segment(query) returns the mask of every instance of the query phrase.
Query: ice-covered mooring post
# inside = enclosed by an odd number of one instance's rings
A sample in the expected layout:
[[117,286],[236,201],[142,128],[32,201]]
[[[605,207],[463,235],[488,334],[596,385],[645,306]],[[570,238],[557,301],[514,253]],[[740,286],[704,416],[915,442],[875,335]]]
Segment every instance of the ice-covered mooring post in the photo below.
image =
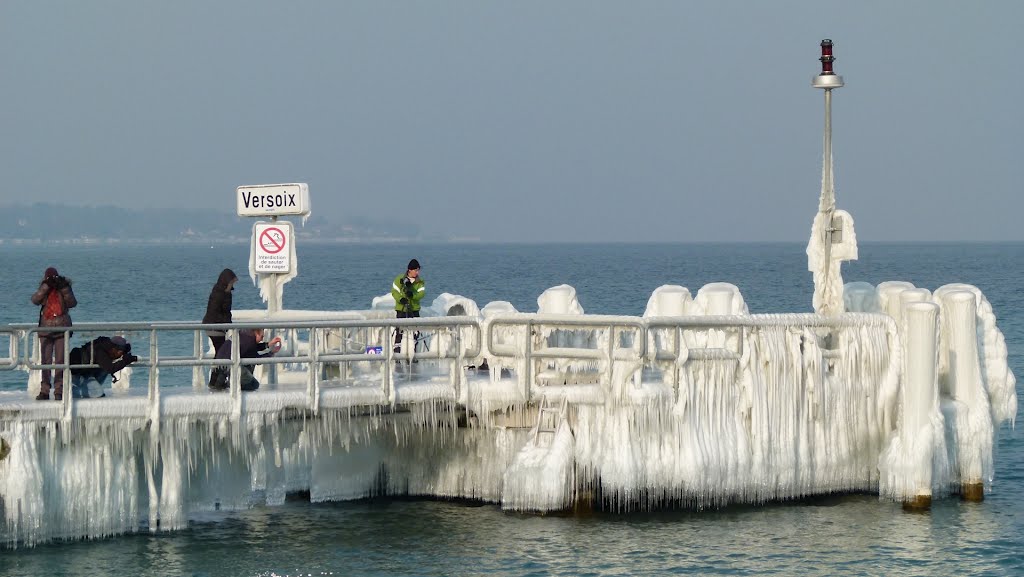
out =
[[914,449],[911,453],[918,457],[907,480],[909,492],[904,501],[904,508],[908,510],[922,510],[930,508],[932,497],[932,464],[936,443],[936,429],[933,425],[932,416],[938,413],[938,393],[936,368],[937,348],[937,323],[939,308],[934,302],[912,302],[904,304],[907,351],[906,356],[906,380],[904,385],[902,408],[903,413],[902,446]]
[[958,440],[958,475],[961,485],[961,496],[964,500],[978,502],[984,500],[985,460],[983,454],[992,451],[960,451],[961,447],[971,447],[970,437],[990,438],[992,434],[988,406],[981,398],[985,391],[982,385],[983,379],[978,349],[977,316],[977,302],[974,293],[964,290],[954,290],[941,295],[944,332],[949,337],[943,352],[947,361],[949,394],[963,407],[967,414],[955,429]]
[[843,282],[840,269],[842,261],[857,260],[857,246],[852,217],[847,212],[836,209],[833,172],[831,113],[832,90],[844,86],[843,78],[833,73],[832,40],[826,39],[821,41],[821,73],[812,80],[812,86],[824,90],[825,106],[823,170],[818,213],[813,220],[811,236],[807,248],[808,266],[813,275],[814,284],[813,307],[818,314],[833,315],[844,313]]

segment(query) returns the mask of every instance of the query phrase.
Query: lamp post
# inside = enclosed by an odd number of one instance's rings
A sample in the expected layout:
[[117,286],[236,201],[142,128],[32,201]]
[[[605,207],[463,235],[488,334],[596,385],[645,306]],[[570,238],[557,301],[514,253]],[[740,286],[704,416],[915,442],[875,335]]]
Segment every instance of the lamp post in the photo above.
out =
[[842,279],[838,272],[839,262],[834,271],[832,265],[832,245],[843,241],[843,226],[842,217],[835,215],[836,209],[833,177],[831,112],[832,90],[844,86],[842,77],[835,74],[833,70],[834,57],[832,53],[833,45],[830,39],[821,40],[821,73],[812,80],[812,87],[823,89],[825,94],[825,113],[824,136],[823,171],[818,214],[815,220],[815,231],[812,235],[811,246],[816,247],[809,266],[815,275],[815,292],[814,307],[817,312],[823,314],[837,314],[843,312],[842,293]]

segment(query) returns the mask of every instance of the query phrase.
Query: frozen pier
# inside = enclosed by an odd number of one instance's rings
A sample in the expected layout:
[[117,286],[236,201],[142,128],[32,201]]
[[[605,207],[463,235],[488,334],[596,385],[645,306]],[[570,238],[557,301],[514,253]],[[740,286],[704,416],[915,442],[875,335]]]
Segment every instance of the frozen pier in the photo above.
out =
[[[505,510],[550,511],[597,505],[624,510],[683,505],[699,508],[858,490],[927,508],[932,499],[956,493],[979,500],[992,487],[993,449],[1000,426],[1013,420],[1018,406],[1007,351],[989,302],[977,287],[956,283],[935,290],[898,282],[843,284],[841,262],[858,258],[853,216],[837,208],[832,178],[831,91],[844,85],[833,72],[832,41],[822,41],[822,71],[811,84],[826,91],[822,189],[807,248],[815,314],[750,315],[740,290],[732,284],[712,282],[695,292],[665,284],[652,293],[642,317],[585,315],[572,286],[553,286],[538,297],[536,312],[519,312],[507,301],[487,303],[481,310],[472,299],[443,293],[423,310],[423,319],[395,319],[395,297],[375,298],[372,311],[281,311],[281,289],[296,274],[292,226],[275,222],[279,213],[308,216],[308,187],[304,183],[239,187],[239,198],[259,193],[299,198],[295,212],[274,213],[272,223],[256,223],[250,257],[250,272],[269,309],[236,314],[229,332],[260,326],[281,337],[286,346],[272,359],[241,359],[236,346],[229,360],[207,354],[204,330],[214,327],[189,322],[75,325],[76,344],[100,335],[125,335],[140,358],[103,399],[34,401],[43,367],[36,349],[38,328],[31,326],[0,327],[0,376],[28,376],[26,389],[0,394],[0,540],[17,544],[184,527],[192,513],[218,509],[281,504],[288,493],[304,492],[314,501],[354,499],[380,494],[470,499],[499,503]],[[216,364],[231,368],[230,391],[210,393],[206,378]],[[242,365],[257,364],[258,391],[241,392]],[[393,349],[393,331],[406,332],[397,354]]]
[[[917,506],[950,493],[975,494],[991,484],[994,434],[1017,411],[1013,375],[1007,370],[1005,346],[985,296],[969,285],[949,285],[932,293],[903,283],[852,284],[845,291],[850,312],[829,316],[813,314],[751,315],[733,285],[707,285],[693,296],[682,286],[664,286],[653,292],[644,317],[583,315],[571,286],[553,287],[538,299],[539,313],[519,313],[503,302],[479,309],[468,299],[442,294],[424,318],[396,320],[379,311],[343,312],[344,320],[306,321],[317,314],[281,312],[261,321],[246,317],[233,328],[261,326],[284,338],[285,348],[272,359],[217,361],[205,351],[204,324],[144,323],[75,326],[75,342],[100,334],[125,334],[141,358],[104,398],[34,401],[40,365],[33,357],[36,327],[5,327],[9,356],[0,365],[29,375],[27,388],[0,395],[0,435],[9,453],[0,463],[0,489],[8,541],[32,543],[59,536],[90,536],[184,526],[190,514],[205,510],[280,503],[291,492],[308,492],[314,502],[385,494],[482,499],[513,510],[550,511],[597,504],[626,510],[670,505],[703,507],[847,491],[870,491]],[[210,392],[205,385],[210,367],[228,363],[235,376],[245,362],[258,362],[259,391]],[[419,333],[416,347],[391,352],[394,329]]]

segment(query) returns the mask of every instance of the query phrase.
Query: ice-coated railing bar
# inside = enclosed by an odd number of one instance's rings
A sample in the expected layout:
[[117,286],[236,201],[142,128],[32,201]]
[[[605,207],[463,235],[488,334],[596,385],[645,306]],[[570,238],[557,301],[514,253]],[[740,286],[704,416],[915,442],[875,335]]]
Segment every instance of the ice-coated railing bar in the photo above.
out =
[[[637,360],[648,357],[648,334],[653,329],[676,329],[675,346],[671,358],[676,359],[681,355],[682,330],[740,329],[739,352],[714,347],[688,350],[693,360],[738,359],[742,357],[742,349],[747,330],[766,327],[839,328],[861,326],[879,326],[895,331],[895,322],[888,315],[869,313],[848,313],[836,316],[827,316],[810,313],[771,315],[738,315],[659,317],[631,320],[623,317],[594,315],[583,317],[567,317],[563,315],[535,315],[526,313],[495,317],[489,321],[486,337],[488,351],[496,357],[513,358],[521,355],[525,359],[524,393],[528,399],[533,385],[532,359],[597,360],[605,358],[616,360]],[[532,338],[527,338],[525,350],[519,351],[512,345],[494,343],[496,327],[526,327],[527,333],[533,337],[534,327],[588,329],[608,333],[608,351],[603,353],[593,349],[582,349],[563,347],[551,347],[535,351]],[[637,330],[640,347],[618,347],[638,353],[636,359],[629,357],[621,359],[615,355],[616,330]],[[653,349],[649,360],[665,360],[665,353]],[[822,351],[823,358],[835,358],[839,354],[834,351]]]
[[[310,329],[308,337],[308,347],[310,358],[310,368],[307,372],[307,389],[308,405],[314,415],[319,414],[319,374],[322,366],[319,356],[319,329]],[[296,341],[298,337],[297,330],[293,335]]]
[[[611,363],[616,360],[639,360],[646,355],[646,327],[642,319],[617,316],[591,315],[584,318],[559,315],[548,315],[514,314],[516,315],[497,316],[490,320],[486,337],[488,351],[498,357],[515,358],[518,352],[505,345],[497,345],[494,341],[494,328],[502,326],[525,327],[528,337],[522,355],[525,361],[525,373],[523,377],[523,388],[524,398],[529,399],[534,386],[533,363],[534,358],[547,359],[580,360],[609,360],[607,375],[611,378]],[[588,329],[608,334],[607,350],[556,347],[534,350],[533,342],[534,328],[557,328]],[[617,347],[634,352],[630,358],[622,359],[615,355],[616,331],[626,330],[636,331],[640,350],[636,351],[634,347]]]
[[275,321],[239,321],[227,324],[217,324],[179,321],[127,322],[80,322],[71,327],[39,327],[35,324],[17,323],[7,325],[7,330],[18,330],[32,332],[80,331],[84,332],[113,331],[131,332],[155,329],[160,330],[217,330],[265,328],[269,330],[288,329],[361,328],[414,327],[425,327],[446,328],[456,326],[474,326],[479,324],[475,318],[451,316],[453,317],[436,317],[377,319],[352,319]]
[[794,314],[770,314],[702,316],[655,317],[649,318],[644,321],[648,328],[664,328],[679,327],[690,329],[744,327],[750,328],[773,327],[843,328],[857,326],[876,326],[895,327],[895,322],[890,316],[879,313],[846,313],[835,316],[828,316],[811,313],[798,313]]
[[[390,329],[398,327],[407,328],[428,328],[451,329],[457,327],[473,327],[477,332],[481,329],[475,319],[455,317],[445,317],[434,319],[340,320],[317,322],[312,321],[290,322],[243,322],[228,324],[211,324],[176,322],[164,322],[144,323],[140,322],[118,323],[80,323],[71,328],[63,327],[56,330],[96,333],[103,332],[128,333],[146,331],[153,335],[158,331],[192,331],[197,333],[208,330],[263,329],[294,329],[377,328]],[[170,356],[163,358],[160,366],[208,366],[229,365],[223,360],[205,359],[187,356]],[[320,355],[324,361],[381,361],[381,355],[365,354],[348,354],[344,355]],[[36,332],[54,332],[54,327],[43,328],[33,325],[10,325],[7,329],[0,327],[0,331],[17,334],[23,332],[26,339]],[[291,362],[309,362],[309,355],[261,359],[253,364]],[[26,354],[17,356],[16,361],[21,360],[32,370],[43,368],[64,368],[68,365],[46,365],[30,364],[29,359],[22,359]],[[465,352],[465,356],[474,357],[480,355],[480,340],[476,338],[476,348]],[[455,355],[424,355],[413,358],[455,358]],[[73,365],[77,367],[93,367],[96,365]],[[1,365],[0,369],[15,368]]]
[[[773,327],[806,328],[843,328],[863,326],[884,327],[892,335],[896,329],[895,321],[887,315],[874,313],[846,313],[841,315],[829,316],[811,313],[767,315],[747,315],[656,317],[645,320],[650,331],[669,329],[674,330],[673,347],[671,353],[655,350],[652,356],[654,360],[677,360],[682,353],[683,330],[739,329],[738,352],[720,348],[701,348],[687,349],[687,359],[700,360],[739,360],[743,356],[747,330]],[[833,359],[840,358],[840,352],[836,350],[821,350],[822,359]],[[678,391],[679,381],[678,366],[672,374],[673,386]]]
[[21,337],[21,330],[12,328],[4,328],[0,327],[0,338],[6,335],[8,342],[8,357],[0,359],[0,361],[4,361],[0,365],[0,370],[10,370],[18,367],[19,349],[18,344]]
[[[203,332],[199,330],[193,330],[193,359],[203,359],[204,342]],[[204,369],[200,364],[194,364],[192,373],[193,388],[200,390],[204,375]]]
[[[319,374],[325,363],[361,361],[390,364],[394,357],[390,336],[395,328],[422,331],[436,337],[445,332],[452,334],[457,347],[411,354],[408,358],[429,358],[453,361],[455,370],[463,358],[479,356],[482,346],[481,329],[477,319],[454,317],[420,319],[356,319],[317,321],[251,321],[226,324],[208,324],[189,322],[140,322],[80,323],[72,327],[41,327],[25,324],[0,327],[1,334],[9,334],[13,340],[10,363],[0,365],[0,370],[64,369],[65,389],[71,390],[70,368],[96,368],[96,364],[37,364],[32,362],[29,344],[36,333],[64,331],[65,359],[69,359],[71,345],[70,332],[126,335],[148,333],[149,357],[140,359],[137,365],[149,369],[147,397],[150,405],[149,416],[154,421],[160,419],[160,367],[191,367],[193,371],[193,386],[201,388],[204,368],[216,366],[230,367],[231,375],[232,418],[239,419],[242,411],[240,380],[240,367],[266,364],[274,366],[285,363],[309,364],[308,408],[317,413],[319,406]],[[237,334],[240,329],[284,330],[295,339],[298,331],[309,330],[309,353],[242,360],[239,355]],[[319,348],[320,338],[317,332],[337,329],[363,331],[377,329],[384,340],[386,354],[320,353]],[[161,356],[159,350],[159,334],[174,331],[188,331],[193,333],[192,356]],[[204,330],[226,330],[232,342],[232,359],[203,358]],[[394,401],[395,391],[390,370],[384,370],[381,387],[389,400]],[[463,350],[462,329],[472,328],[474,346],[472,350]],[[67,419],[72,415],[72,395],[68,393],[63,403],[62,418]],[[21,339],[25,340],[25,346],[17,346]]]

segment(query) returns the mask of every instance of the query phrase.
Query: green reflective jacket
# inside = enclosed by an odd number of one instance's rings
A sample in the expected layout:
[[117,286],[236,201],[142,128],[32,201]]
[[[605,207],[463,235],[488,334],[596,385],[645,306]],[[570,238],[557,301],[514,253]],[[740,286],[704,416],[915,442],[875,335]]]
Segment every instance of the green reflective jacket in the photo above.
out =
[[404,281],[406,277],[405,273],[397,276],[393,282],[391,290],[391,294],[395,301],[395,311],[420,311],[420,302],[425,295],[425,283],[420,276],[413,282],[412,287],[413,293],[408,305],[402,304],[401,299],[406,298]]

